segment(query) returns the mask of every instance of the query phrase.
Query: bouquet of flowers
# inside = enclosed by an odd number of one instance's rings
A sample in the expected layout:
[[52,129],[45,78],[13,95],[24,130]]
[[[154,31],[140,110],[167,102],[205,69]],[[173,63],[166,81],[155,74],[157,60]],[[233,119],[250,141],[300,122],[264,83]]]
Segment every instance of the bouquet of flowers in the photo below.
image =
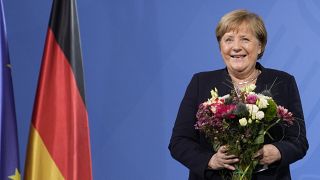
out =
[[259,149],[263,147],[265,135],[271,136],[268,132],[269,129],[278,123],[283,122],[287,125],[291,125],[294,120],[292,113],[283,107],[276,104],[269,93],[264,93],[258,94],[254,92],[255,85],[251,85],[241,89],[238,91],[232,90],[231,93],[221,97],[218,96],[218,89],[211,90],[211,95],[212,97],[200,105],[196,116],[197,120],[195,128],[203,132],[213,145],[213,148],[216,152],[221,146],[226,145],[228,149],[228,153],[236,155],[239,159],[239,161],[235,166],[236,170],[227,174],[223,174],[223,179],[230,178],[233,180],[250,180],[254,169],[258,163],[258,159],[254,158],[254,156]]

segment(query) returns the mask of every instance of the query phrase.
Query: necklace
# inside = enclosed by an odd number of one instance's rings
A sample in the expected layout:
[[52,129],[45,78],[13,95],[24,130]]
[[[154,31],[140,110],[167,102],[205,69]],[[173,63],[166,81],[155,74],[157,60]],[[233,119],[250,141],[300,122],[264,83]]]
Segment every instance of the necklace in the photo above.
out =
[[255,70],[255,72],[253,76],[254,77],[249,78],[246,80],[239,82],[237,82],[233,80],[233,83],[238,86],[241,86],[246,85],[256,80],[257,80],[258,77],[261,72],[260,70]]
[[[252,75],[250,75],[248,79],[240,82],[235,82],[237,81],[233,80],[232,81],[234,88],[235,91],[238,97],[240,96],[241,92],[241,88],[248,85],[256,80],[257,80],[257,79],[261,72],[260,70],[255,70],[255,72],[251,74],[254,74],[251,78],[250,76]],[[231,78],[234,79],[236,78]]]

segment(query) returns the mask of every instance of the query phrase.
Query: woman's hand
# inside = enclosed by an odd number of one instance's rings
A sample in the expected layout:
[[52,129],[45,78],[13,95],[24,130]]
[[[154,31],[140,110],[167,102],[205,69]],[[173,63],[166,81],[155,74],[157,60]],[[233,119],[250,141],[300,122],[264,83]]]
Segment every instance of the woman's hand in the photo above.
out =
[[268,165],[281,159],[281,154],[279,150],[274,145],[270,144],[266,144],[256,153],[255,157],[260,157],[259,163],[263,165]]
[[218,150],[211,158],[208,164],[209,168],[216,170],[217,170],[225,168],[231,170],[235,170],[235,167],[231,165],[239,161],[239,159],[234,155],[228,155],[227,152],[227,147],[225,146],[221,146]]

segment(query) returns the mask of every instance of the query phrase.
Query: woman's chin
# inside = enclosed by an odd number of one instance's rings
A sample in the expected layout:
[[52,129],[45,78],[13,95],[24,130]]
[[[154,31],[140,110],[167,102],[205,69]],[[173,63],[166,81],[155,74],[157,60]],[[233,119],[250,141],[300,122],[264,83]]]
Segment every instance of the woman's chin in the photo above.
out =
[[233,64],[235,65],[231,65],[228,69],[233,70],[231,71],[236,72],[240,73],[246,70],[248,66],[241,64]]

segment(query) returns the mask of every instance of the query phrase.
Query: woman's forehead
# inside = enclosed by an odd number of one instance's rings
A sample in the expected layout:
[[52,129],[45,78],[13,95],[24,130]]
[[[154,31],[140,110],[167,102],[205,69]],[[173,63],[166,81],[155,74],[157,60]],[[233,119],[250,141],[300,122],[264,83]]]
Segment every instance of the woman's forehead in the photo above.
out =
[[228,35],[241,34],[239,35],[244,34],[248,34],[253,35],[253,31],[251,27],[247,24],[243,24],[236,26],[232,26],[226,29],[226,33],[223,35]]

